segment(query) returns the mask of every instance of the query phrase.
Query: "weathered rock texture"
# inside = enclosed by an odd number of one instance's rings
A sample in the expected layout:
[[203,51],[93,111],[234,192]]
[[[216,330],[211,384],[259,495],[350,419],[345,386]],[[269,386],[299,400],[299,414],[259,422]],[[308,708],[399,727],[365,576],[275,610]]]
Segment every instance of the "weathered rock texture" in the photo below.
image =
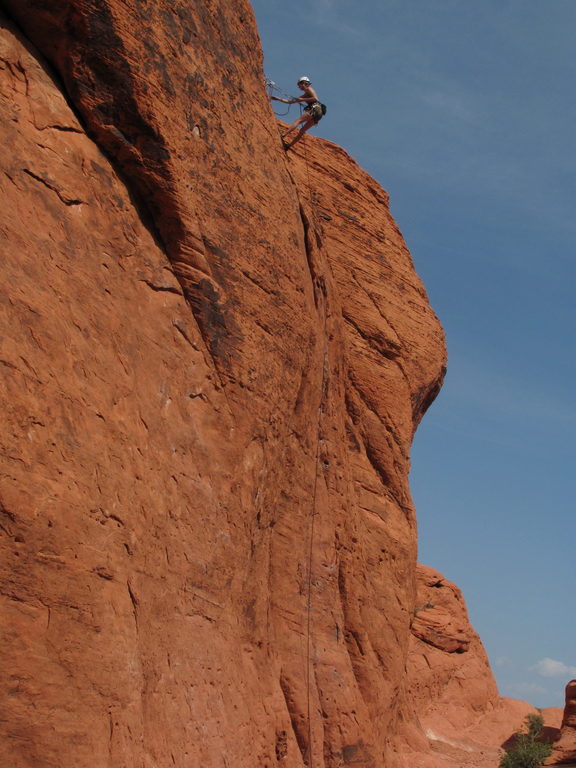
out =
[[410,684],[410,692],[423,723],[430,721],[441,724],[442,731],[452,730],[451,737],[480,715],[497,706],[499,702],[497,687],[492,675],[487,658],[479,637],[470,625],[465,604],[460,590],[436,571],[420,564],[417,570],[417,597],[413,620],[408,673]]
[[407,482],[409,447],[415,428],[441,385],[445,360],[442,334],[381,189],[340,148],[308,137],[289,158],[284,154],[263,85],[259,44],[250,6],[241,0],[68,0],[4,0],[0,50],[2,276],[0,483],[2,636],[0,762],[13,768],[208,768],[393,766],[403,724],[413,716],[404,676],[415,600],[415,518]]
[[263,87],[259,42],[250,6],[241,0],[68,0],[2,0],[0,42],[2,294],[0,476],[0,619],[3,663],[0,668],[0,762],[12,768],[272,768],[497,766],[497,750],[533,708],[499,699],[485,655],[457,588],[432,569],[415,567],[416,529],[407,479],[410,443],[420,419],[441,385],[445,362],[442,333],[389,211],[386,193],[337,146],[308,137],[286,157]]
[[545,762],[550,765],[576,765],[576,680],[571,680],[566,687],[566,702],[561,725],[561,728],[558,740],[554,743],[553,752],[550,759]]
[[[515,732],[521,729],[528,714],[537,712],[529,703],[499,697],[496,684],[480,639],[470,624],[465,603],[459,589],[438,572],[426,566],[417,565],[417,589],[407,671],[408,679],[408,695],[415,713],[404,734],[405,768],[439,768],[450,766],[477,768],[498,768],[501,749]],[[547,725],[555,724],[556,710],[544,714]]]

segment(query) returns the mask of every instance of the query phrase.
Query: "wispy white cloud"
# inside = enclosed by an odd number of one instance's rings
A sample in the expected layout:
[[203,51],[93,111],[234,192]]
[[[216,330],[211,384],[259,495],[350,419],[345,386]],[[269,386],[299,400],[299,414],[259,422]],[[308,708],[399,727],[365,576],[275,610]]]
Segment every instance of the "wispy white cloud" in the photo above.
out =
[[548,658],[544,658],[536,663],[530,670],[536,671],[540,676],[547,678],[561,678],[576,677],[576,666],[568,665],[560,661]]
[[508,692],[521,696],[528,696],[536,694],[548,694],[549,692],[546,688],[536,683],[524,682],[522,683],[514,683],[508,685]]

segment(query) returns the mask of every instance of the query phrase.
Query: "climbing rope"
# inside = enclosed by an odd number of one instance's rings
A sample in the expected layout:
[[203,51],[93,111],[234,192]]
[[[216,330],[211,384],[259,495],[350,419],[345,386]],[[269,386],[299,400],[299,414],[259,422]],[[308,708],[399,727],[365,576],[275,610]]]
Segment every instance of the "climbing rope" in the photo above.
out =
[[[277,87],[275,82],[266,77],[265,82],[268,93],[269,98],[272,99],[272,96],[276,95],[282,98],[286,99],[290,99],[295,98],[289,94],[288,94]],[[285,112],[279,113],[273,108],[274,113],[278,117],[282,117],[286,116],[289,112],[292,105],[293,104],[289,104],[287,109]]]
[[317,494],[318,484],[321,436],[321,422],[323,410],[323,403],[325,394],[328,359],[328,345],[325,337],[323,356],[322,376],[318,412],[316,450],[314,466],[315,470],[311,512],[308,560],[307,609],[307,633],[306,674],[307,704],[308,741],[308,748],[309,768],[314,768],[312,728],[311,697],[311,672],[312,650],[312,585],[315,520],[318,513],[317,508]]
[[311,707],[311,629],[312,607],[312,585],[314,533],[316,513],[316,503],[318,476],[318,464],[320,441],[320,428],[321,402],[319,408],[318,422],[316,454],[314,465],[315,471],[310,528],[308,563],[307,608],[307,628],[306,669],[307,713],[308,735],[308,752],[310,768],[313,768],[312,728]]
[[[325,390],[327,350],[325,342],[323,369],[318,416],[315,460],[314,461],[314,479],[309,530],[306,612],[306,667],[305,678],[307,709],[308,741],[308,768],[314,768],[312,725],[311,684],[312,640],[312,593],[315,520],[317,513],[317,498],[321,433],[322,404]],[[306,170],[309,203],[311,214],[311,219],[306,237],[316,237],[317,230],[316,201],[312,191],[307,144],[304,145],[304,155]],[[276,94],[285,99],[290,99],[294,98],[277,87],[273,81],[266,77],[265,82],[269,98]],[[292,105],[288,105],[286,112],[279,114],[274,110],[276,117],[283,117],[288,114]],[[313,274],[315,293],[318,288],[316,281],[317,274]],[[299,103],[301,114],[304,105]],[[305,136],[302,141],[306,142]]]
[[[317,514],[317,490],[318,484],[321,432],[322,405],[325,391],[327,366],[327,342],[325,337],[322,377],[318,413],[316,451],[314,466],[315,470],[311,512],[309,547],[308,560],[307,611],[307,641],[306,674],[308,739],[309,759],[309,768],[314,768],[313,750],[311,701],[311,667],[312,645],[312,583],[315,521]],[[315,239],[317,234],[316,201],[313,196],[308,157],[308,145],[305,143],[304,155],[307,172],[307,182],[309,198],[309,202],[312,218],[308,225],[307,237]],[[313,274],[314,286],[314,292],[318,291],[317,274]],[[306,136],[302,139],[306,143]]]
[[307,136],[304,136],[302,140],[304,144],[303,152],[305,161],[307,176],[307,182],[310,207],[312,214],[312,222],[314,231],[314,235],[316,238],[317,226],[318,224],[316,206],[317,208],[317,200],[312,188],[310,173],[310,165],[309,160]]

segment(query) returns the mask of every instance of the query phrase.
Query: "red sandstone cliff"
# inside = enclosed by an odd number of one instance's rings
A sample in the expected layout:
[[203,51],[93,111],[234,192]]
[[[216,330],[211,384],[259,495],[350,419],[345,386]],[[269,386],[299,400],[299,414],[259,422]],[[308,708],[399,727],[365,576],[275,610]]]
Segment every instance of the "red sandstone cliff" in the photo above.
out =
[[414,599],[415,519],[407,481],[409,447],[415,427],[440,386],[444,367],[443,337],[381,189],[342,150],[326,142],[306,140],[310,160],[285,157],[263,85],[260,50],[250,7],[245,2],[74,2],[20,0],[2,3],[22,30],[21,37],[7,24],[2,31],[2,177],[3,294],[1,478],[2,550],[2,763],[17,768],[44,766],[63,768],[207,766],[385,766],[404,708],[405,667]]
[[[478,641],[464,618],[454,588],[442,585],[448,604],[413,612],[430,601],[415,591],[416,524],[407,481],[410,444],[415,428],[440,387],[445,363],[443,337],[381,189],[342,149],[310,136],[286,157],[264,91],[258,38],[249,4],[240,0],[171,1],[4,0],[0,46],[1,163],[3,276],[1,349],[0,600],[3,657],[0,735],[2,765],[69,768],[195,766],[249,768],[351,765],[378,768],[404,764],[407,740],[425,768],[433,766],[424,730],[465,678],[473,683],[472,708],[489,709],[497,696]],[[427,679],[420,671],[439,655],[457,659],[463,678],[444,659]],[[467,702],[453,724],[471,720]],[[419,576],[420,593],[432,587]]]

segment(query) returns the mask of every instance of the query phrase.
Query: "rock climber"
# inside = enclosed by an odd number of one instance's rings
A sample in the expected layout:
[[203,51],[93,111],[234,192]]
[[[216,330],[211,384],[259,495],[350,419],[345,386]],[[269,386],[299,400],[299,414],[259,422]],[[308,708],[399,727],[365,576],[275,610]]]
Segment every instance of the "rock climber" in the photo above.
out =
[[[302,102],[306,103],[303,113],[294,122],[282,136],[283,146],[287,150],[299,141],[302,137],[312,126],[317,124],[322,118],[325,112],[325,108],[320,102],[315,91],[311,86],[311,82],[308,77],[304,76],[298,80],[297,86],[304,92],[302,96],[290,99],[285,99],[273,96],[272,99],[287,104],[292,104]],[[299,126],[301,126],[295,138],[289,143],[285,142],[286,137],[295,130]]]

